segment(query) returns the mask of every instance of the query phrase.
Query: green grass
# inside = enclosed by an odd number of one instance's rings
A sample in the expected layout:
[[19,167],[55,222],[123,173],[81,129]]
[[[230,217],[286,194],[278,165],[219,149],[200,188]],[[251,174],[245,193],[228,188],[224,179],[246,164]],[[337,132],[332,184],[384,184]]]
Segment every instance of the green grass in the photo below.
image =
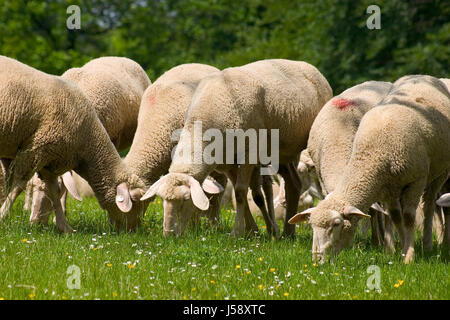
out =
[[[70,199],[68,203],[69,222],[78,232],[70,235],[60,235],[52,222],[49,227],[31,227],[28,221],[29,213],[22,210],[23,196],[17,201],[11,213],[0,225],[0,298],[7,299],[450,299],[449,263],[436,246],[432,255],[423,256],[419,234],[416,243],[416,262],[410,265],[403,265],[400,253],[386,255],[381,248],[372,247],[368,238],[357,236],[354,248],[343,251],[335,261],[321,266],[313,265],[311,259],[312,230],[307,226],[298,227],[296,240],[269,240],[262,227],[261,235],[250,239],[236,239],[230,235],[235,215],[223,209],[221,230],[213,232],[204,227],[189,231],[183,237],[166,239],[162,235],[162,206],[160,201],[149,206],[142,227],[135,233],[117,233],[109,226],[106,213],[101,210],[95,200],[86,200],[81,204]],[[369,290],[366,284],[370,274],[366,271],[370,265],[379,266],[381,291]],[[81,270],[81,289],[69,289],[67,268],[76,264]]]

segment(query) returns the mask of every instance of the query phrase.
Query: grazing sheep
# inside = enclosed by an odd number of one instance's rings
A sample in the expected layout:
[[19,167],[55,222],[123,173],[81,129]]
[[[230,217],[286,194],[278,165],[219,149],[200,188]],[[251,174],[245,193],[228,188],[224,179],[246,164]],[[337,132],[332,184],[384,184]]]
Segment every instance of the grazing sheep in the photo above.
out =
[[416,209],[423,194],[425,216],[423,241],[425,250],[430,249],[432,244],[431,231],[436,195],[447,178],[450,168],[450,95],[443,83],[437,79],[430,76],[415,75],[402,77],[394,83],[390,92],[379,104],[364,115],[355,136],[350,159],[333,192],[315,208],[297,214],[291,221],[295,223],[309,218],[314,233],[313,244],[313,259],[323,263],[327,253],[336,254],[343,248],[351,244],[357,223],[361,217],[370,217],[362,212],[367,212],[372,203],[379,201],[387,205],[389,213],[402,239],[404,259],[405,264],[414,260],[414,225]]
[[[101,57],[90,61],[80,68],[73,68],[66,71],[61,77],[75,83],[83,91],[94,107],[99,118],[114,145],[119,152],[123,151],[130,147],[137,127],[137,122],[141,98],[145,90],[151,83],[147,75],[140,65],[131,59],[120,57]],[[53,204],[46,195],[33,193],[34,203],[32,209],[30,221],[42,223],[53,209]],[[77,193],[75,181],[73,181],[72,176],[77,177],[79,183],[83,183],[85,189],[90,194],[90,188],[79,175],[70,174],[65,176],[64,184],[60,184],[61,188],[66,187],[71,195],[76,199],[82,201]],[[29,186],[27,196],[30,189],[40,193],[47,189],[36,175],[28,184],[36,183],[37,187]],[[66,194],[65,190],[60,190],[61,197]],[[25,206],[29,205],[30,200],[26,199]],[[42,214],[46,217],[38,217]],[[71,189],[66,182],[70,183]]]
[[[200,141],[195,132],[200,124],[200,134],[209,129],[215,129],[216,139],[222,138],[230,130],[238,130],[255,133],[256,140],[261,139],[265,143],[273,139],[271,129],[279,130],[279,153],[280,173],[286,181],[287,219],[296,212],[301,185],[296,168],[300,151],[305,148],[310,127],[324,103],[332,97],[332,91],[327,81],[317,69],[308,63],[278,59],[255,62],[241,67],[228,68],[201,81],[192,100],[169,173],[150,187],[143,199],[157,195],[164,199],[165,232],[179,234],[183,228],[184,220],[193,206],[205,211],[209,206],[209,202],[203,190],[210,187],[201,184],[209,174],[215,170],[226,174],[233,183],[237,205],[237,210],[234,234],[240,236],[246,231],[256,231],[257,227],[248,208],[247,197],[248,189],[253,172],[262,163],[261,158],[254,154],[249,154],[249,144],[245,144],[244,154],[225,147],[235,136],[215,149],[217,160],[198,161],[202,153],[211,147],[205,140]],[[288,225],[285,220],[284,235],[295,236],[295,226]],[[268,129],[269,133],[265,138],[257,129]],[[256,164],[250,163],[249,157],[256,156]],[[221,151],[227,156],[228,161],[220,157]],[[274,217],[270,216],[271,226],[275,225]],[[242,163],[238,166],[235,161],[238,156]],[[200,145],[199,150],[194,147]],[[183,158],[190,158],[186,162]]]
[[[176,145],[176,140],[172,138],[175,132],[183,127],[185,116],[198,83],[205,77],[220,71],[216,68],[208,65],[194,63],[177,66],[164,73],[146,90],[142,98],[136,134],[131,148],[124,161],[133,173],[140,177],[148,188],[163,175],[167,173],[172,159],[172,152]],[[207,215],[211,224],[218,224],[219,202],[208,211]],[[215,175],[207,183],[216,180],[225,183],[225,177],[221,175]],[[214,196],[213,201],[221,201],[219,196]]]
[[[38,171],[39,176],[46,184],[49,191],[49,196],[55,206],[56,224],[61,232],[72,232],[61,207],[59,193],[58,176],[73,169],[86,179],[92,187],[101,206],[106,209],[112,222],[119,228],[133,229],[137,226],[143,207],[139,200],[144,186],[138,177],[132,174],[122,162],[118,154],[86,95],[73,83],[62,78],[44,73],[10,58],[0,56],[0,156],[7,192],[19,188],[23,189],[27,181]],[[12,200],[9,194],[4,204]],[[4,211],[1,218],[7,215]]]
[[[392,86],[390,82],[372,81],[367,81],[346,90],[328,102],[321,110],[312,126],[308,142],[308,147],[304,156],[306,159],[309,154],[310,161],[305,160],[305,162],[312,162],[309,166],[314,168],[314,172],[317,176],[322,190],[322,194],[326,196],[333,191],[336,187],[350,158],[351,154],[354,137],[363,116],[383,99],[388,93]],[[372,235],[372,243],[377,245],[383,242],[382,238],[384,234],[383,220],[382,213],[372,208],[368,212],[374,218],[371,219]],[[388,250],[393,250],[393,244],[389,233],[385,242],[388,244]]]

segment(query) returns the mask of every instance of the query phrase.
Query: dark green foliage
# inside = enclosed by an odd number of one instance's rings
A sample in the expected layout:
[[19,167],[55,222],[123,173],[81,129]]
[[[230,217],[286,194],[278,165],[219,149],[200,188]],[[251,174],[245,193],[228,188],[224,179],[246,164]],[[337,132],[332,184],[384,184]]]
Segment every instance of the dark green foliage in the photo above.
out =
[[[307,61],[317,66],[329,80],[336,94],[351,86],[366,80],[394,80],[406,74],[428,74],[440,77],[449,77],[450,45],[450,2],[433,0],[404,1],[400,0],[363,1],[343,0],[307,0],[303,1],[281,0],[249,0],[245,1],[227,0],[136,0],[132,1],[68,0],[45,1],[3,0],[0,4],[0,54],[12,57],[49,73],[60,74],[70,67],[78,66],[95,57],[107,55],[126,56],[140,63],[154,80],[165,71],[178,64],[192,62],[207,63],[222,68],[239,65],[266,58],[284,58]],[[67,7],[73,3],[81,7],[81,30],[70,30],[66,29]],[[377,4],[381,10],[381,29],[370,30],[365,26],[370,14],[366,13],[367,6]]]

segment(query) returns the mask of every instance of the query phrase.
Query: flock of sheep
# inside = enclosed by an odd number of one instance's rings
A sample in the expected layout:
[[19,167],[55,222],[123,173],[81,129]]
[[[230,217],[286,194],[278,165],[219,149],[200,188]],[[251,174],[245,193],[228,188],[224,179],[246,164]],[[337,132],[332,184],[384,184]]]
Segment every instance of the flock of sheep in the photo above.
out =
[[[325,77],[313,66],[305,62],[278,59],[258,61],[247,65],[220,70],[204,64],[185,64],[172,68],[152,83],[139,65],[128,58],[106,57],[95,59],[80,68],[69,69],[61,76],[49,75],[8,57],[0,57],[0,220],[7,215],[19,194],[26,190],[25,210],[31,210],[30,223],[48,224],[51,212],[55,212],[55,224],[61,232],[73,232],[66,219],[65,206],[67,192],[79,201],[93,193],[113,224],[120,229],[135,230],[149,203],[158,195],[164,200],[164,234],[181,235],[189,223],[198,223],[199,215],[206,215],[211,226],[218,225],[220,208],[225,203],[224,186],[233,190],[236,217],[233,235],[240,236],[259,230],[251,212],[257,211],[263,216],[270,236],[279,237],[278,219],[284,219],[283,236],[295,237],[295,224],[309,221],[313,230],[312,256],[319,264],[352,244],[359,221],[371,218],[372,240],[383,243],[388,251],[394,252],[393,224],[399,233],[405,264],[414,260],[414,232],[416,227],[423,227],[423,246],[426,251],[432,248],[433,220],[439,233],[439,241],[450,247],[450,80],[421,75],[405,76],[394,82],[368,81],[348,89],[335,98]],[[203,130],[214,128],[224,132],[229,129],[277,129],[279,133],[279,170],[271,176],[260,174],[267,166],[250,162],[247,154],[243,164],[184,162],[179,154],[195,156],[193,148],[195,124],[200,120]],[[174,131],[183,129],[178,142],[173,139]],[[122,160],[118,153],[130,147],[127,156]],[[236,148],[232,157],[241,157]],[[315,208],[314,198],[321,199]],[[201,140],[202,149],[208,142]]]

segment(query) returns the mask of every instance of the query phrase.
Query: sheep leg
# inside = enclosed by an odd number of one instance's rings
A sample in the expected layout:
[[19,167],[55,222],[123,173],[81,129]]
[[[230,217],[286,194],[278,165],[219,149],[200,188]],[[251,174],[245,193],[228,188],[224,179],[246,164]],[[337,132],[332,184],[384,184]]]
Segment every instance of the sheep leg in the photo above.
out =
[[[284,165],[280,165],[280,172],[285,182],[285,190],[287,207],[285,220],[284,222],[283,237],[295,237],[295,225],[287,223],[291,217],[295,215],[297,211],[300,194],[302,188],[300,179],[296,171],[289,170],[288,166]],[[292,165],[293,163],[289,164]]]
[[385,237],[385,241],[386,251],[389,253],[395,253],[395,246],[394,241],[393,230],[392,225],[394,224],[399,234],[400,240],[402,244],[404,240],[404,231],[402,217],[402,212],[400,202],[397,200],[388,205],[388,209],[389,217],[385,217],[385,231],[386,229]]
[[384,218],[384,243],[386,252],[391,254],[395,252],[395,248],[393,230],[393,222],[390,216],[385,215],[383,218]]
[[[235,223],[231,234],[238,237],[244,234],[244,232],[245,224],[243,215],[239,214],[238,213],[236,209]],[[231,181],[233,188],[232,192],[234,193],[234,198],[236,198],[236,193],[237,173],[238,173],[237,168],[234,168],[227,171],[226,172],[227,178]],[[236,204],[236,208],[237,210],[237,206]]]
[[[270,176],[260,176],[260,170],[254,170],[251,180],[250,185],[252,192],[253,199],[255,203],[259,208],[262,214],[266,224],[267,230],[270,236],[279,237],[279,232],[278,227],[276,223],[273,205],[273,197],[272,180]],[[265,197],[264,196],[261,187],[262,187],[264,191]]]
[[[61,182],[60,185],[60,191],[63,190],[60,199],[61,206],[64,216],[68,217],[67,216],[67,214],[66,205],[68,192],[67,190]],[[53,220],[56,225],[56,215]]]
[[371,227],[371,241],[372,245],[377,246],[381,245],[382,244],[381,231],[379,230],[379,226],[378,222],[379,216],[381,213],[371,208],[369,210],[369,214],[371,217],[370,221]]
[[[426,183],[426,179],[419,179],[418,181],[407,186],[403,192],[400,199],[401,203],[404,232],[403,237],[403,246],[402,253],[404,256],[404,263],[411,263],[414,259],[415,221],[416,212],[420,201],[421,196],[424,192],[425,187]],[[424,203],[426,208],[427,205],[426,200]],[[426,227],[424,223],[424,235]],[[425,215],[427,215],[426,211],[425,209]]]
[[271,221],[270,228],[271,235],[277,238],[279,237],[279,229],[278,225],[276,221],[274,205],[273,192],[273,181],[271,176],[266,175],[262,177],[262,185],[266,201],[268,218]]
[[58,178],[52,174],[46,171],[43,171],[41,176],[43,181],[45,182],[47,186],[49,191],[49,195],[54,207],[55,211],[55,215],[56,225],[59,231],[63,233],[69,233],[74,231],[68,223],[63,209],[61,205],[60,192],[60,187],[58,182]]
[[423,247],[424,251],[430,251],[432,248],[432,241],[433,221],[433,217],[436,209],[436,205],[435,203],[438,193],[447,179],[447,171],[446,173],[437,178],[426,188],[423,198],[424,206],[423,205],[424,216]]
[[11,209],[14,203],[17,198],[21,193],[23,190],[23,188],[19,186],[16,186],[12,188],[12,189],[8,194],[0,209],[0,220],[4,219],[7,216]]
[[4,218],[10,211],[13,204],[16,199],[22,191],[22,187],[21,189],[17,184],[16,186],[10,181],[12,176],[10,171],[10,167],[12,160],[8,159],[0,159],[0,168],[2,172],[4,178],[5,188],[5,192],[7,196],[4,200],[0,209],[0,220]]
[[25,201],[23,209],[26,211],[30,210],[32,205],[33,191],[33,184],[32,179],[27,183],[25,197]]
[[[245,229],[246,232],[252,234],[250,233],[258,232],[258,228],[255,222],[248,206],[247,196],[250,180],[254,169],[254,165],[241,165],[238,170],[238,173],[235,186],[236,206],[237,215],[243,216]],[[238,233],[238,236],[242,235],[242,233]],[[239,232],[242,230],[239,228]],[[239,227],[242,228],[242,226]]]
[[442,244],[443,243],[445,231],[444,220],[443,212],[438,208],[434,215],[433,224],[433,226],[437,235],[438,244]]

